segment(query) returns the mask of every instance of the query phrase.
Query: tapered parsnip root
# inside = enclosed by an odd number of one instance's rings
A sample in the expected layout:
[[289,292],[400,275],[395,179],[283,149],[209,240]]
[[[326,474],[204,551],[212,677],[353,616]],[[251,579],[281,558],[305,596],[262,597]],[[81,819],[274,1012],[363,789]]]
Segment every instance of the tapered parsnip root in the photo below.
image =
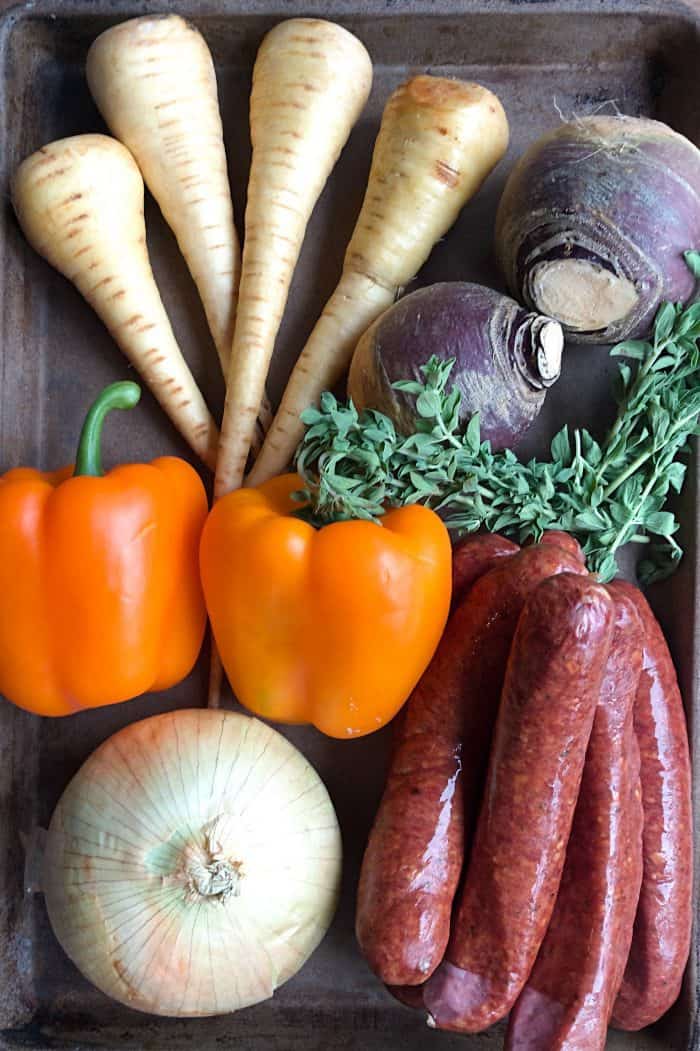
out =
[[217,496],[241,485],[271,357],[305,230],[312,210],[369,93],[372,75],[370,58],[362,44],[342,27],[321,20],[293,19],[276,26],[264,39],[255,62],[250,108],[251,135],[253,151],[246,212],[241,282],[215,488]]
[[143,213],[144,187],[140,172],[129,151],[115,140],[103,135],[90,134],[59,140],[47,145],[22,162],[12,180],[12,201],[20,224],[32,247],[74,284],[104,322],[118,345],[136,368],[196,453],[210,466],[214,466],[218,436],[214,422],[178,346],[154,280],[148,256]]
[[148,186],[175,235],[200,295],[225,375],[230,355],[240,266],[239,244],[235,228],[213,61],[206,42],[196,28],[177,15],[137,17],[108,29],[95,40],[87,55],[87,79],[93,96],[112,133],[131,151]]
[[299,413],[315,402],[323,390],[334,387],[349,366],[353,351],[362,333],[393,302],[402,287],[416,274],[435,244],[454,223],[460,211],[504,154],[508,143],[508,123],[499,99],[479,84],[422,75],[412,79],[395,90],[387,102],[375,146],[366,194],[356,227],[347,250],[340,282],[318,321],[294,369],[280,407],[249,478],[249,484],[258,484],[282,471],[290,461],[303,432]]

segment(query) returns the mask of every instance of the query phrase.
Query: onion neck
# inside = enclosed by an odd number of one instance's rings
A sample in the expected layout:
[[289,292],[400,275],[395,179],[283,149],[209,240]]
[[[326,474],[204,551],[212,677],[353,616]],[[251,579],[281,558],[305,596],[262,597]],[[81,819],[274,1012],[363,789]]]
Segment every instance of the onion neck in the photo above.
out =
[[210,846],[204,847],[199,845],[186,848],[182,869],[182,877],[189,897],[223,901],[240,894],[243,876],[241,863],[219,856],[211,851]]

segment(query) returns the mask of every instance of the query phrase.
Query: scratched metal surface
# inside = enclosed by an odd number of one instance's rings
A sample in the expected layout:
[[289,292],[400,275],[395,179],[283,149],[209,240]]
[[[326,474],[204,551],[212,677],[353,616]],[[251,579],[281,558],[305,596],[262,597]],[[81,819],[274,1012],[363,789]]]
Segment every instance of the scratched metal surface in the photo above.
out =
[[[358,210],[381,109],[390,90],[409,73],[428,71],[480,80],[500,94],[511,122],[512,144],[507,158],[431,257],[415,284],[466,278],[502,286],[492,254],[493,217],[505,177],[514,160],[532,138],[557,123],[557,113],[586,113],[612,99],[626,113],[655,115],[700,142],[700,92],[696,72],[700,47],[697,5],[647,0],[341,0],[150,3],[125,0],[36,0],[15,8],[0,2],[0,175],[4,206],[0,215],[0,471],[19,464],[54,466],[71,460],[81,414],[102,384],[129,374],[120,353],[79,295],[26,246],[11,214],[7,195],[8,175],[21,158],[53,137],[104,129],[84,82],[84,59],[88,45],[101,30],[121,19],[156,10],[176,10],[196,22],[215,53],[238,227],[243,215],[249,152],[247,102],[252,62],[263,33],[281,18],[308,13],[338,19],[364,40],[376,65],[373,95],[313,215],[275,356],[270,385],[276,399],[307,333],[339,275],[343,252]],[[24,893],[25,838],[46,823],[69,778],[98,743],[127,723],[153,713],[203,702],[206,653],[192,677],[173,691],[62,720],[41,720],[0,703],[0,1046],[36,1048],[238,1048],[273,1051],[500,1048],[503,1028],[470,1038],[428,1032],[420,1017],[397,1005],[370,974],[353,940],[353,902],[359,863],[383,781],[387,735],[336,743],[305,727],[289,731],[329,786],[343,829],[346,856],[342,905],[328,937],[303,970],[269,1002],[230,1017],[195,1021],[156,1020],[114,1004],[91,987],[64,957],[49,928],[41,895]],[[186,355],[213,408],[222,408],[222,381],[194,289],[168,231],[151,201],[147,208],[148,238],[158,281]],[[677,661],[698,753],[696,471],[692,471],[680,506],[687,556],[675,578],[652,595]],[[603,429],[610,416],[609,363],[603,350],[569,347],[563,375],[527,445],[536,451],[563,421]],[[684,993],[675,1011],[652,1031],[637,1035],[611,1033],[608,1046],[615,1051],[697,1048],[697,936]],[[116,426],[107,434],[106,460],[149,458],[162,452],[189,453],[148,395],[127,428]]]

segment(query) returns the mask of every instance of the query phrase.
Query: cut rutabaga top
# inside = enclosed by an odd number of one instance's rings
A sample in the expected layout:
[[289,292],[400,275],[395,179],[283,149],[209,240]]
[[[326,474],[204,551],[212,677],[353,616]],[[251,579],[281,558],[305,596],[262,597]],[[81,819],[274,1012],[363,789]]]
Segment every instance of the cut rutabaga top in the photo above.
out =
[[159,1015],[198,1016],[227,1013],[267,998],[299,969],[323,938],[336,909],[341,869],[341,839],[335,813],[325,787],[307,760],[281,735],[256,719],[225,711],[187,710],[156,716],[127,727],[106,741],[86,762],[67,787],[51,819],[44,864],[44,890],[51,923],[63,948],[83,974],[105,993],[131,1007]]

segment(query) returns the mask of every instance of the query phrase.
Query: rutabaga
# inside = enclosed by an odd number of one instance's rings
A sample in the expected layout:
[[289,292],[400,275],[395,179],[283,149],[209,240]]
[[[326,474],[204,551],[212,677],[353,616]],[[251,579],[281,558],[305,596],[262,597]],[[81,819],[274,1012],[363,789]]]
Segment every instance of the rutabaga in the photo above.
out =
[[423,392],[423,365],[433,352],[442,360],[455,359],[451,379],[459,393],[458,420],[463,428],[479,412],[482,441],[489,440],[494,449],[514,447],[541,410],[548,388],[559,378],[564,340],[560,324],[544,316],[527,312],[509,297],[477,284],[462,282],[442,282],[413,292],[388,309],[362,336],[353,355],[347,390],[358,410],[376,409],[390,417],[399,432],[408,435],[418,430],[426,399],[415,398]]
[[501,265],[513,295],[529,307],[556,318],[580,342],[606,343],[647,335],[662,300],[686,302],[694,290],[694,279],[683,261],[684,250],[700,243],[700,153],[693,143],[659,121],[623,116],[592,116],[568,122],[536,141],[517,163],[506,184],[497,217],[496,245]]
[[283,736],[257,720],[230,711],[186,710],[156,716],[126,727],[99,747],[70,782],[52,817],[45,854],[43,881],[48,914],[59,942],[81,972],[106,994],[135,1009],[159,1015],[202,1016],[227,1013],[271,997],[275,989],[297,972],[322,939],[335,913],[341,872],[341,840],[335,813],[325,787],[310,764]]

